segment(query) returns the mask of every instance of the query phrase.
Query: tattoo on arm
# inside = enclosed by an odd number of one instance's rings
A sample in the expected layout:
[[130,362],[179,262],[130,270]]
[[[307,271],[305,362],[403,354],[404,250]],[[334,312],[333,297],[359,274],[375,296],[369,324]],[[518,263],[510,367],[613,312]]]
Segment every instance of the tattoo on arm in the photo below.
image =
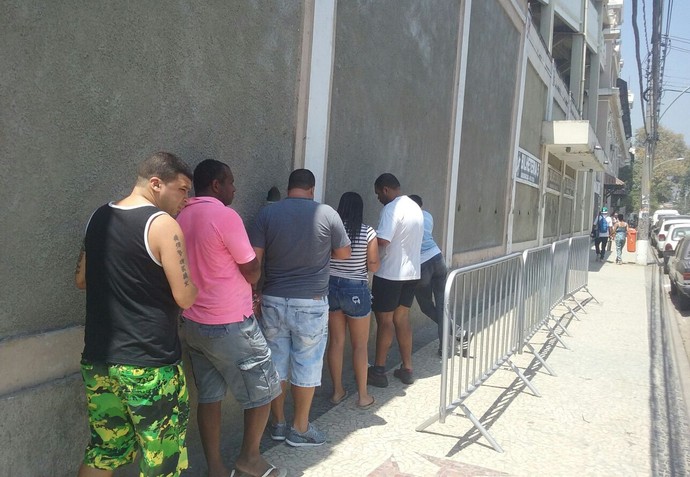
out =
[[81,271],[81,266],[85,253],[85,249],[83,245],[82,245],[79,256],[76,266],[75,273],[75,275],[79,275]]
[[190,285],[190,280],[185,261],[184,256],[182,249],[182,244],[178,235],[176,233],[173,238],[175,242],[177,253],[180,258],[179,262],[184,282],[184,286],[187,287]]

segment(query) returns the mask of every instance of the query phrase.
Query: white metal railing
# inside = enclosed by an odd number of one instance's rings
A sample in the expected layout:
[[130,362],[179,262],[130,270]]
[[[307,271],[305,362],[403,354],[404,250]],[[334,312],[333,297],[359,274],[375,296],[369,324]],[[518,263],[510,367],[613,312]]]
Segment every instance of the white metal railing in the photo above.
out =
[[[563,303],[575,317],[575,310],[566,303],[578,290],[584,290],[594,298],[587,288],[587,273],[589,236],[569,239],[454,270],[449,274],[445,289],[444,318],[440,396],[438,411],[416,428],[420,432],[436,421],[445,422],[445,418],[459,408],[497,452],[502,452],[502,448],[465,404],[465,400],[502,366],[507,364],[536,396],[540,396],[539,392],[510,358],[526,346],[551,374],[556,375],[529,342],[542,326],[562,344],[566,346],[556,331],[557,326],[567,335],[567,331],[560,321],[554,315],[554,309]],[[455,353],[455,341],[468,335],[470,346],[459,355]],[[550,320],[555,320],[556,325],[550,327]],[[582,310],[584,304],[576,301]]]
[[586,312],[584,308],[574,295],[579,291],[582,290],[589,294],[591,298],[598,302],[588,289],[588,278],[589,256],[591,245],[590,236],[580,236],[570,238],[570,249],[568,270],[568,274],[565,287],[565,295],[577,303],[577,309],[581,309]]

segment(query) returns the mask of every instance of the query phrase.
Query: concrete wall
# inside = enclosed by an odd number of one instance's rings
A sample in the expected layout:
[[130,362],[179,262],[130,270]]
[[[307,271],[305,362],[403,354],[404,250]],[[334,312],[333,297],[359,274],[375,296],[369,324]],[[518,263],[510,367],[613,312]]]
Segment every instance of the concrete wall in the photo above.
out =
[[[292,162],[303,21],[302,2],[206,2],[192,5],[182,2],[100,2],[86,5],[81,2],[10,1],[4,1],[0,21],[0,123],[1,222],[3,306],[0,310],[0,355],[11,356],[2,367],[25,371],[0,375],[0,414],[3,422],[0,437],[0,463],[10,463],[11,472],[2,464],[4,476],[74,475],[87,438],[81,385],[72,373],[78,368],[84,295],[73,287],[73,272],[85,224],[93,208],[129,193],[135,178],[134,165],[159,148],[175,152],[192,165],[209,156],[229,162],[235,173],[237,189],[235,208],[249,221],[264,201],[269,186],[276,185],[284,191]],[[47,352],[52,364],[34,372],[32,364]],[[35,333],[53,330],[56,335],[33,340]]]
[[72,285],[72,275],[83,227],[94,207],[127,193],[133,184],[135,164],[159,148],[174,151],[192,164],[209,155],[228,161],[233,167],[238,185],[236,209],[247,216],[255,213],[273,181],[284,188],[291,165],[296,98],[295,94],[300,46],[301,10],[296,2],[272,2],[263,7],[218,1],[204,6],[102,3],[92,8],[78,8],[71,2],[24,2],[5,2],[0,27],[3,67],[0,73],[0,124],[5,136],[0,143],[2,178],[14,178],[3,186],[0,219],[6,225],[1,233],[5,251],[3,259],[5,269],[0,284],[6,295],[0,315],[0,337],[74,324],[82,321],[81,300]]
[[439,239],[443,237],[448,170],[449,147],[460,2],[456,0],[430,2],[388,0],[363,2],[338,2],[326,187],[326,202],[336,206],[342,193],[351,190],[361,194],[365,202],[365,220],[376,227],[381,206],[375,198],[373,182],[380,173],[391,172],[401,181],[403,193],[416,193],[423,198],[425,208],[436,218],[435,236]]
[[453,250],[455,254],[491,247],[504,249],[506,241],[506,222],[511,173],[511,138],[514,133],[512,117],[516,100],[515,91],[519,68],[518,61],[520,54],[520,34],[498,0],[485,0],[472,3],[463,123]]
[[524,102],[522,112],[519,146],[528,151],[537,157],[541,157],[541,139],[542,125],[545,118],[545,114],[547,98],[547,86],[541,79],[534,67],[528,62],[527,66],[524,90]]
[[[541,132],[545,114],[547,98],[547,88],[532,64],[528,61],[524,89],[524,100],[520,125],[520,133],[519,146],[536,157],[541,157]],[[537,240],[538,236],[539,215],[540,209],[540,195],[539,188],[532,187],[521,183],[515,183],[515,200],[513,210],[513,243],[527,242]],[[541,173],[545,174],[545,169],[542,164]]]

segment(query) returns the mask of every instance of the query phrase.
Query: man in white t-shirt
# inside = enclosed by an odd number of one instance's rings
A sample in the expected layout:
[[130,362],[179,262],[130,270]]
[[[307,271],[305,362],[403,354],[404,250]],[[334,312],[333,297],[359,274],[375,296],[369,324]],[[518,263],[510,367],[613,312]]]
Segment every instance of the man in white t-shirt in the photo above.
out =
[[372,288],[373,301],[372,308],[375,314],[377,325],[375,364],[368,370],[368,384],[385,388],[388,384],[385,369],[387,355],[395,335],[398,341],[402,362],[401,368],[395,370],[394,375],[405,384],[412,384],[414,380],[412,373],[412,330],[409,321],[409,310],[413,302],[415,288],[421,276],[420,250],[424,231],[422,211],[416,203],[401,193],[400,183],[395,176],[389,173],[384,173],[375,180],[375,192],[380,202],[384,205],[377,230],[377,238],[381,256],[381,264],[373,279]]

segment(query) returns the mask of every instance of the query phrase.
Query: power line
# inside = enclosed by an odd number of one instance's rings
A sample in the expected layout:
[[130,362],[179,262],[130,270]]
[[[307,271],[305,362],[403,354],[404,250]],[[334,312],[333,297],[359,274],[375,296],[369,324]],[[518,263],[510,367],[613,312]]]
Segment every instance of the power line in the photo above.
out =
[[[646,137],[650,134],[647,129],[645,107],[645,91],[643,87],[642,68],[642,62],[640,52],[640,39],[639,30],[637,22],[637,18],[638,0],[632,0],[632,24],[635,41],[635,50],[638,73],[638,77],[640,93],[640,108],[643,119],[643,123]],[[648,55],[649,51],[647,47]]]

